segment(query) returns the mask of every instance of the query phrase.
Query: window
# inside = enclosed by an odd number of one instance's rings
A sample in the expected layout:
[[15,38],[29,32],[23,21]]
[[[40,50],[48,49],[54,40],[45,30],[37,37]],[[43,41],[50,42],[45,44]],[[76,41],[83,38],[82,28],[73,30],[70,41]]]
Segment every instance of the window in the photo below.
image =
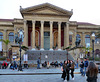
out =
[[72,35],[69,35],[69,45],[72,45]]
[[85,37],[85,41],[86,47],[90,47],[90,35],[86,35]]
[[14,41],[14,34],[15,33],[11,32],[9,34],[9,41],[12,42]]
[[50,36],[50,32],[44,32],[44,36]]
[[95,38],[95,42],[96,44],[100,44],[100,37],[99,39],[96,35]]
[[3,34],[4,33],[0,32],[0,39],[3,39]]

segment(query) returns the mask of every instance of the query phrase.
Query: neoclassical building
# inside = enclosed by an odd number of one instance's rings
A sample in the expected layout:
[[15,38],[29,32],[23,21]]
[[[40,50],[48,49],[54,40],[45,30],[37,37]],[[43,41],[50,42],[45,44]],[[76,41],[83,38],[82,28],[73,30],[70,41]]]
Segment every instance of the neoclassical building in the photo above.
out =
[[[12,45],[16,44],[15,41],[15,36],[20,29],[24,31],[24,36],[22,45],[29,47],[29,49],[36,50],[62,50],[67,47],[69,46],[74,47],[75,45],[76,38],[80,39],[81,40],[80,45],[85,46],[90,46],[91,48],[92,42],[92,38],[91,36],[92,32],[95,32],[96,35],[99,29],[100,25],[97,25],[85,22],[70,21],[70,19],[73,14],[73,10],[69,11],[56,6],[48,3],[43,3],[45,4],[42,4],[26,8],[24,8],[20,7],[20,12],[23,18],[24,19],[16,19],[18,18],[10,19],[0,19],[0,39],[9,40],[10,42],[8,46],[6,46],[3,42],[2,45],[3,52],[5,52],[7,47],[9,48],[13,46]],[[98,49],[99,47],[100,40],[97,38],[95,38],[95,49]],[[14,50],[13,53],[15,52]]]

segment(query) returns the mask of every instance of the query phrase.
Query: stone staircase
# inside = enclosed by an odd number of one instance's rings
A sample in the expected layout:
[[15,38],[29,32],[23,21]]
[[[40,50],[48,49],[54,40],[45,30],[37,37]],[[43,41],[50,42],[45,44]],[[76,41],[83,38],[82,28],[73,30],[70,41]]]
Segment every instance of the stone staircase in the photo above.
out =
[[[62,61],[67,60],[67,51],[65,50],[58,51],[56,50],[52,51],[46,50],[43,51],[39,50],[28,50],[26,53],[28,54],[28,58],[29,62],[28,60],[29,63],[37,64],[37,60],[40,56],[41,58],[41,63],[45,62],[43,61],[56,62],[54,61],[62,62],[60,61],[64,62]],[[69,54],[68,57],[68,59],[73,60],[74,60],[72,56]]]

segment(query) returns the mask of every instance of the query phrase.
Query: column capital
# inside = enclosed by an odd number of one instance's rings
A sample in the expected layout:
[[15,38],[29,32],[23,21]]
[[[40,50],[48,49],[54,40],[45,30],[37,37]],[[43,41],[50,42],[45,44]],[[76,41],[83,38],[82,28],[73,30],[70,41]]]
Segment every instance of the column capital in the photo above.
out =
[[77,32],[76,28],[75,30],[74,28],[74,32]]
[[41,24],[44,24],[44,21],[41,21]]
[[17,27],[14,27],[14,29],[15,31]]
[[60,20],[58,23],[59,24],[61,24]]
[[4,32],[7,32],[7,29],[4,29]]
[[24,20],[24,23],[27,23],[27,20]]
[[66,25],[71,23],[69,22],[69,20],[67,23],[66,21]]
[[50,21],[50,24],[53,24],[53,21]]
[[82,34],[85,34],[85,32],[82,32]]
[[35,23],[37,21],[33,20],[32,19],[32,23]]

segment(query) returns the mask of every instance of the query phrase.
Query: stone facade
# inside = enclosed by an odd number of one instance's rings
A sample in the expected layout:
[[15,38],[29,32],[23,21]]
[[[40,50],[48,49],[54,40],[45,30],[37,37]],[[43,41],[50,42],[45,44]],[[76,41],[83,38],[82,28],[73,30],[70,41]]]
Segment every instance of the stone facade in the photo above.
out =
[[[49,40],[50,41],[48,45],[50,46],[49,49],[50,50],[56,49],[57,50],[62,50],[67,47],[71,45],[71,47],[73,47],[75,46],[76,36],[78,34],[80,35],[81,41],[80,45],[85,46],[86,46],[85,40],[85,36],[88,35],[90,35],[90,46],[92,46],[91,39],[92,41],[91,33],[93,32],[97,33],[100,26],[100,25],[96,25],[89,23],[84,22],[70,21],[71,16],[73,15],[73,11],[71,10],[72,11],[65,10],[63,9],[48,3],[44,3],[46,4],[37,5],[39,6],[34,6],[26,8],[20,8],[20,12],[23,18],[24,19],[0,19],[0,32],[4,33],[3,34],[3,39],[5,40],[9,39],[9,33],[12,32],[14,33],[14,37],[16,33],[17,35],[18,30],[22,29],[24,32],[24,38],[23,45],[28,47],[33,50],[38,50],[36,49],[44,50],[44,41],[46,38],[47,36],[47,40]],[[7,47],[3,42],[2,48],[3,46],[3,51],[6,51],[6,47]],[[15,39],[12,43],[11,41],[10,44],[9,43],[8,48],[10,48],[12,44],[15,44]],[[97,44],[95,49],[100,47],[97,47],[98,46]]]

